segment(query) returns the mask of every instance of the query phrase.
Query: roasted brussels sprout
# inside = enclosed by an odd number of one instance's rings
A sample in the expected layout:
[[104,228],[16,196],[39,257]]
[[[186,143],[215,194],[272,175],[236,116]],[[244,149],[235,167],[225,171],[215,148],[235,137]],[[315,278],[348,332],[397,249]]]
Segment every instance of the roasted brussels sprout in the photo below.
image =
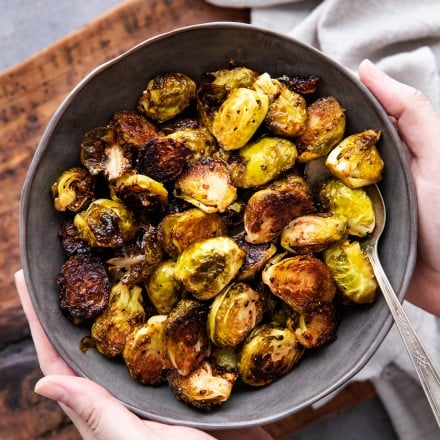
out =
[[226,235],[226,228],[221,218],[216,213],[206,213],[196,207],[185,211],[169,215],[164,218],[158,226],[158,237],[161,244],[164,249],[171,257],[176,258],[186,248],[195,241],[203,239]]
[[266,93],[269,97],[269,107],[264,121],[270,132],[279,136],[295,137],[300,135],[304,130],[306,126],[307,117],[307,105],[303,96],[291,90],[284,84],[275,79],[272,79],[269,74],[265,73],[258,78],[253,85],[256,90]]
[[140,148],[137,159],[136,165],[136,169],[139,173],[147,176],[162,183],[173,183],[181,174],[191,154],[190,150],[182,143],[170,138],[164,136],[150,139],[145,145]]
[[122,145],[118,143],[115,129],[109,126],[105,127],[100,127],[93,129],[85,134],[82,139],[80,145],[80,160],[83,165],[89,172],[92,175],[104,174],[110,181],[116,179],[132,169],[132,154],[130,149],[126,145]]
[[283,179],[274,182],[266,188],[255,192],[249,199],[245,209],[244,218],[244,225],[246,233],[246,241],[255,244],[268,242],[277,237],[286,225],[295,218],[302,215],[313,213],[315,210],[311,191],[308,185],[302,177],[292,174]]
[[319,348],[328,343],[333,342],[336,338],[336,331],[339,323],[340,315],[340,310],[335,302],[323,304],[313,310],[313,311],[299,314],[298,326],[295,330],[295,335],[299,343],[306,348],[310,349],[313,348]]
[[374,208],[371,199],[363,188],[352,189],[336,178],[331,178],[323,182],[319,189],[318,196],[320,205],[327,211],[347,217],[349,227],[348,234],[363,237],[374,230],[375,224],[375,217]]
[[117,249],[114,257],[107,260],[108,268],[115,278],[130,286],[144,282],[147,280],[164,258],[164,252],[160,244],[157,239],[157,229],[150,225],[143,228],[133,241],[125,243],[122,247]]
[[68,318],[76,324],[80,323],[84,320],[90,319],[96,317],[106,307],[109,300],[110,288],[110,283],[109,278],[103,263],[98,257],[86,254],[78,254],[70,257],[63,265],[56,281],[60,288],[59,299],[60,308]]
[[220,347],[212,344],[209,360],[212,366],[218,371],[224,371],[238,373],[238,361],[237,352],[236,348],[231,346],[225,347]]
[[91,328],[91,335],[97,349],[103,355],[111,358],[121,355],[124,348],[127,336],[135,326],[145,319],[145,312],[142,303],[142,288],[139,286],[128,287],[120,281],[111,288],[109,303],[104,310],[95,320]]
[[344,216],[339,214],[325,213],[317,213],[298,217],[291,222],[283,229],[280,239],[280,243],[283,248],[293,253],[317,253],[322,251],[333,243],[341,240],[348,233],[348,219]]
[[85,168],[79,167],[74,167],[62,172],[62,173],[51,186],[51,194],[54,200],[54,208],[58,211],[67,211],[77,212],[80,210],[85,208],[95,197],[95,179]]
[[206,83],[201,85],[197,91],[197,112],[202,125],[205,126],[212,134],[212,129],[215,116],[221,105],[226,98],[228,94],[226,86],[212,83]]
[[146,323],[136,325],[128,335],[127,335],[123,352],[123,358],[130,374],[133,378],[143,384],[152,385],[157,385],[166,381],[166,374],[171,365],[168,355],[165,333],[165,324],[167,317],[166,315],[154,315],[148,319]]
[[153,305],[159,314],[169,314],[180,300],[182,296],[182,285],[176,280],[174,276],[175,262],[172,260],[165,260],[159,265],[151,275],[145,285],[148,296]]
[[176,370],[171,370],[168,375],[168,380],[169,386],[178,399],[199,409],[208,410],[223,403],[229,399],[233,387],[237,379],[237,373],[220,370],[218,370],[205,360],[198,368],[192,371],[189,375],[183,376],[179,374]]
[[283,375],[290,371],[299,360],[304,352],[304,348],[297,343],[294,331],[288,328],[282,328],[268,324],[262,324],[254,329],[246,339],[239,354],[238,362],[239,374],[242,381],[249,385],[257,387],[268,385]]
[[280,82],[284,83],[290,89],[294,91],[303,95],[311,94],[315,93],[320,80],[319,76],[311,74],[313,75],[298,76],[283,75],[277,78]]
[[231,238],[227,236],[198,240],[183,250],[176,261],[175,272],[175,278],[182,283],[187,291],[191,292],[194,297],[200,300],[208,300],[215,296],[236,276],[242,265],[245,257],[245,252],[241,250],[235,241]]
[[205,212],[210,213],[216,212],[223,213],[237,198],[237,189],[232,185],[228,169],[222,160],[203,159],[202,161],[192,164],[177,181],[175,187],[177,196],[199,208]]
[[321,260],[311,255],[301,255],[287,258],[286,258],[274,264],[269,263],[262,273],[262,280],[270,289],[272,293],[286,303],[296,311],[306,313],[325,303],[333,301],[336,291],[336,287],[330,270]]
[[199,367],[203,360],[209,356],[210,350],[210,342],[207,334],[206,321],[208,310],[207,305],[191,299],[182,299],[170,313],[167,318],[165,325],[165,332],[167,343],[167,351],[171,364],[177,371],[179,375],[186,376]]
[[155,125],[144,117],[132,111],[123,110],[115,112],[109,124],[116,132],[118,142],[124,145],[137,149],[145,144],[151,138],[159,136],[159,130]]
[[352,188],[358,188],[375,183],[381,180],[384,163],[380,154],[376,147],[381,135],[381,131],[370,129],[347,137],[334,148],[328,156],[325,163],[331,172],[348,186]]
[[361,304],[367,304],[371,303],[375,300],[378,286],[370,261],[362,249],[358,241],[347,241],[349,240],[335,244],[324,252],[323,256],[326,264],[330,270],[337,285],[338,291],[344,298],[350,302]]
[[194,81],[185,74],[172,72],[157,75],[149,81],[138,102],[138,110],[143,113],[148,117],[158,122],[164,122],[170,120],[184,111],[196,97],[196,85]]
[[231,157],[229,161],[228,166],[231,176],[232,183],[239,188],[249,188],[261,186],[276,178],[282,173],[290,169],[294,166],[297,155],[297,151],[294,143],[286,139],[270,136],[265,136],[251,143],[240,149],[237,155]]
[[234,67],[227,69],[220,69],[216,71],[207,73],[205,75],[208,79],[211,78],[211,83],[220,86],[224,86],[228,93],[235,89],[240,88],[250,88],[259,75],[259,73],[250,69],[246,67]]
[[62,243],[63,249],[66,255],[70,257],[75,254],[92,254],[92,249],[88,242],[81,237],[78,230],[74,225],[72,221],[68,220],[62,222],[62,224],[59,230],[58,235]]
[[277,247],[272,243],[253,244],[246,242],[244,234],[240,234],[234,237],[234,239],[238,245],[245,253],[245,259],[236,278],[239,281],[251,280],[255,278],[257,274],[261,271],[269,260],[274,256],[277,251]]
[[258,293],[248,285],[241,282],[237,282],[226,286],[214,299],[209,311],[207,323],[208,335],[213,343],[218,346],[236,346],[241,343],[250,332],[261,320],[263,313],[263,302]]
[[215,114],[212,127],[212,131],[220,146],[226,151],[239,149],[244,146],[252,137],[264,119],[267,113],[269,104],[269,99],[267,95],[248,88],[237,88],[231,92]]
[[120,202],[107,199],[97,199],[91,203],[87,209],[76,214],[74,220],[74,224],[78,230],[82,238],[86,240],[93,247],[97,246],[114,248],[122,245],[125,241],[134,237],[138,230],[136,219],[131,211],[130,211]]
[[111,184],[110,187],[111,191],[114,196],[114,199],[122,201],[125,205],[133,211],[158,212],[163,212],[168,204],[168,192],[163,184],[147,176],[140,174],[126,173]]
[[307,107],[308,118],[305,130],[296,141],[298,152],[298,162],[307,162],[327,155],[343,138],[345,130],[346,120],[345,111],[333,96],[320,98]]

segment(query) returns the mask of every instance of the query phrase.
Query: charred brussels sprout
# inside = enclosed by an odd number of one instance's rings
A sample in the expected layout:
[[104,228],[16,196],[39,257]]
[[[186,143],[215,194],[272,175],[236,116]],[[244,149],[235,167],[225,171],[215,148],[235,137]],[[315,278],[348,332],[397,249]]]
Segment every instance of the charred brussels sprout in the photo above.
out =
[[283,179],[279,180],[273,183],[266,188],[255,192],[250,198],[246,206],[244,216],[244,225],[246,233],[246,241],[255,244],[268,242],[277,237],[288,223],[296,217],[315,212],[311,191],[308,185],[302,177],[295,175],[291,175]]
[[128,207],[133,211],[158,212],[163,212],[168,204],[168,192],[163,184],[145,175],[139,174],[126,173],[110,185],[112,193]]
[[70,257],[75,254],[92,254],[92,249],[88,242],[81,237],[78,230],[74,225],[72,221],[68,221],[64,221],[60,227],[58,235],[62,243],[63,249],[66,255]]
[[335,244],[324,252],[324,261],[329,268],[338,287],[339,292],[347,301],[361,304],[366,304],[371,303],[375,300],[378,286],[371,264],[367,257],[362,250],[358,241],[346,241],[344,242]]
[[282,231],[280,243],[283,248],[293,253],[316,253],[322,251],[333,243],[341,240],[348,233],[348,221],[345,216],[337,214],[325,213],[327,214],[314,214],[298,217],[288,224]]
[[143,321],[145,317],[145,312],[142,303],[142,289],[138,285],[131,288],[120,282],[112,287],[109,302],[103,313],[96,318],[91,329],[91,335],[97,349],[102,355],[113,358],[122,354],[125,344],[127,336],[130,333],[134,326]]
[[246,254],[239,247],[232,238],[225,236],[212,238],[196,241],[184,250],[178,257],[175,268],[175,276],[194,297],[200,300],[207,300],[212,298],[216,295],[236,276],[242,265]]
[[214,117],[212,129],[213,134],[222,148],[227,151],[241,148],[249,141],[265,118],[268,110],[269,100],[267,95],[248,88],[239,88],[233,90],[222,104]]
[[182,299],[170,313],[165,324],[165,332],[167,343],[167,351],[171,364],[177,371],[181,375],[186,376],[198,367],[204,359],[208,357],[210,350],[210,342],[207,334],[206,321],[208,310],[206,305],[191,299]]
[[331,302],[334,298],[336,291],[336,287],[330,270],[321,260],[311,255],[301,255],[284,259],[274,264],[269,263],[263,272],[262,277],[263,282],[269,287],[272,293],[298,312],[307,312],[325,303]]
[[168,376],[169,387],[174,393],[178,399],[199,409],[208,410],[223,403],[229,399],[233,387],[237,379],[237,374],[233,372],[218,370],[205,360],[199,367],[186,376],[181,375],[175,370],[171,370]]
[[182,73],[167,73],[157,75],[149,81],[138,102],[138,110],[143,113],[148,117],[158,122],[164,122],[173,118],[185,110],[195,98],[196,89],[196,85],[194,81],[186,75]]
[[228,94],[225,86],[212,83],[206,83],[201,85],[197,91],[197,112],[202,125],[206,127],[212,133],[213,124],[215,116],[221,105],[226,98]]
[[295,335],[299,343],[304,347],[309,349],[314,348],[319,348],[326,344],[333,342],[336,338],[336,331],[339,323],[340,315],[340,308],[333,302],[323,304],[311,312],[301,313],[298,322],[298,326],[295,330]]
[[305,350],[297,343],[294,331],[288,328],[282,328],[267,324],[262,324],[254,329],[245,341],[239,354],[238,364],[240,377],[244,383],[257,387],[268,385],[291,370],[301,357]]
[[336,178],[331,178],[324,182],[321,186],[318,194],[319,202],[324,209],[333,213],[342,215],[347,218],[349,227],[348,234],[363,237],[374,230],[375,224],[375,217],[374,208],[371,199],[363,188],[352,189]]
[[106,247],[114,248],[122,245],[125,241],[134,237],[138,230],[137,222],[133,214],[120,202],[107,199],[97,199],[91,203],[86,210],[76,214],[73,222],[79,231],[81,237],[88,241],[91,246]]
[[176,280],[174,276],[175,262],[171,260],[166,260],[159,265],[151,275],[146,283],[146,289],[149,298],[156,310],[161,314],[169,314],[182,297],[182,285]]
[[94,318],[106,307],[109,300],[110,288],[110,281],[104,265],[98,257],[85,254],[78,254],[70,257],[62,266],[57,282],[60,287],[59,300],[60,307],[66,316],[76,324],[84,320]]
[[165,330],[166,315],[154,315],[145,323],[136,325],[127,336],[123,352],[123,358],[130,374],[132,378],[143,384],[153,385],[157,385],[166,381],[166,374],[171,365],[168,357]]
[[221,218],[215,213],[208,214],[197,208],[193,208],[185,211],[166,216],[161,222],[158,227],[158,237],[161,244],[165,251],[172,257],[176,259],[182,251],[195,241],[203,239],[226,235],[226,229]]
[[210,309],[207,322],[208,330],[208,334],[212,342],[218,346],[236,346],[244,340],[247,335],[261,320],[263,313],[263,302],[259,294],[248,285],[244,283],[238,282],[229,285],[215,297]]
[[208,213],[218,212],[223,213],[237,198],[237,189],[232,185],[229,172],[224,162],[217,160],[206,159],[199,162],[192,164],[184,174],[180,177],[175,186],[177,196]]
[[173,183],[181,174],[191,154],[190,150],[182,143],[170,138],[164,137],[158,137],[149,140],[145,145],[140,148],[136,164],[136,168],[139,173],[146,175],[153,179],[163,183]]
[[237,156],[231,158],[228,165],[231,175],[232,183],[239,188],[248,188],[257,187],[265,184],[276,178],[282,173],[288,170],[294,166],[297,155],[297,151],[294,143],[286,139],[277,137],[267,136],[248,144],[239,150]]
[[298,162],[308,162],[317,158],[326,156],[343,138],[345,130],[346,120],[345,111],[334,97],[325,97],[317,100],[308,107],[308,120],[304,131],[300,137],[295,141],[298,149]]
[[115,129],[109,127],[100,127],[93,129],[85,134],[82,139],[80,145],[80,160],[84,167],[93,175],[104,174],[110,181],[118,178],[132,169],[132,156],[130,148],[124,145],[118,143]]
[[347,137],[334,148],[328,156],[325,163],[332,173],[341,180],[348,186],[352,188],[357,188],[376,183],[381,180],[384,163],[376,147],[376,143],[380,140],[381,130],[366,130],[364,131]]
[[320,81],[320,77],[313,75],[299,76],[300,75],[293,76],[287,75],[283,75],[277,78],[280,82],[284,83],[290,89],[294,91],[303,95],[311,94],[315,93],[317,88]]
[[95,179],[85,168],[79,167],[74,167],[63,172],[51,186],[51,192],[54,202],[54,208],[58,211],[69,211],[76,212],[86,207],[95,197]]

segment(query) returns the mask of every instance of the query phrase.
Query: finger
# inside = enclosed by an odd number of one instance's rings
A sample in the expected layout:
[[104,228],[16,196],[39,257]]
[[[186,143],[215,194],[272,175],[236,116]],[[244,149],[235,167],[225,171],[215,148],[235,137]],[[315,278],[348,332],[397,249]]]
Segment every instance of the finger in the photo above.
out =
[[428,159],[434,152],[434,148],[437,143],[436,139],[440,136],[440,117],[428,100],[421,92],[410,86],[401,83],[393,79],[384,73],[368,60],[364,60],[359,67],[359,75],[360,79],[382,104],[389,115],[395,118],[397,127],[402,138],[415,156],[422,156]]
[[74,375],[73,371],[68,366],[60,357],[48,339],[41,325],[35,312],[27,289],[22,269],[15,274],[15,282],[18,294],[25,314],[28,321],[34,343],[36,349],[39,362],[43,374],[53,374]]
[[233,430],[224,430],[212,431],[212,434],[219,440],[273,440],[272,436],[268,433],[261,427],[252,427],[248,428]]

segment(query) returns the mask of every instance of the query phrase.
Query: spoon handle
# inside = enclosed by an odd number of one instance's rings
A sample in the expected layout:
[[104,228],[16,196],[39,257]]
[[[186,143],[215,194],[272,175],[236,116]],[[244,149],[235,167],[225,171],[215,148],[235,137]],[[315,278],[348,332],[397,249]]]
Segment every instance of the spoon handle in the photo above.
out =
[[377,280],[402,338],[405,347],[408,353],[430,405],[437,423],[440,428],[440,376],[433,363],[429,355],[421,342],[408,318],[381,265],[376,250],[370,249],[368,252],[374,271]]

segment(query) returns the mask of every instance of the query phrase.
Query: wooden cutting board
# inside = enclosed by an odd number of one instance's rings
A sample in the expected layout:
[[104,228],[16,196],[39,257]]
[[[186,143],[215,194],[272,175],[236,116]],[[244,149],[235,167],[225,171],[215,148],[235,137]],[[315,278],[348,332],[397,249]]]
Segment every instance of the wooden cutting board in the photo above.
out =
[[[218,8],[207,4],[202,0],[127,0],[97,19],[22,63],[0,73],[0,315],[0,438],[17,440],[42,438],[49,439],[80,439],[77,431],[54,402],[39,397],[32,392],[35,383],[41,376],[29,331],[13,283],[13,274],[20,268],[18,224],[19,197],[27,170],[39,140],[51,116],[67,94],[84,76],[101,63],[112,58],[145,39],[182,26],[213,21],[228,21],[249,22],[249,10]],[[266,428],[277,439],[299,427],[336,410],[340,410],[366,397],[374,395],[370,384],[364,384],[361,388],[351,387],[335,400],[318,411],[309,409]]]

